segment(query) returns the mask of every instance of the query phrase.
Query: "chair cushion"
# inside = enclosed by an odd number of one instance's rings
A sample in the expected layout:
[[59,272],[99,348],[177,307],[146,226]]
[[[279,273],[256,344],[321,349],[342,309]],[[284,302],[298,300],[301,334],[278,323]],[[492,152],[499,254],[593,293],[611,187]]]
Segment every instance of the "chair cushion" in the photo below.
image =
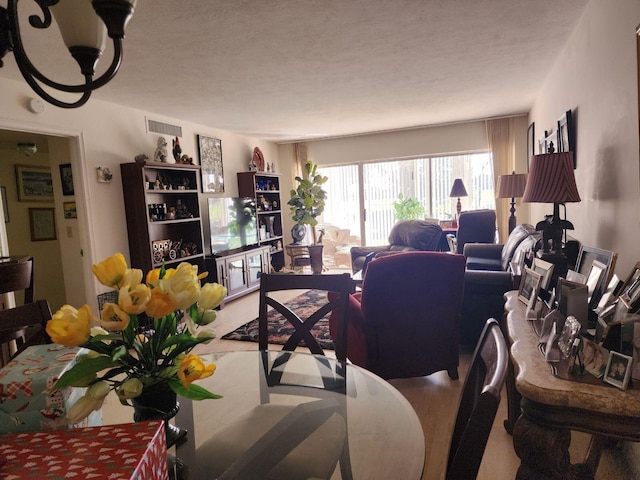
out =
[[516,226],[507,239],[504,245],[501,256],[502,270],[506,271],[512,259],[516,249],[521,242],[528,236],[536,233],[535,229],[532,225],[526,224],[521,224]]
[[439,249],[443,235],[441,227],[436,224],[420,220],[404,220],[396,223],[392,229],[389,236],[389,243],[392,245],[399,245],[411,247],[417,250],[430,251],[437,251]]
[[496,271],[502,271],[502,265],[500,261],[496,259],[476,257],[468,257],[466,261],[466,269],[469,270]]

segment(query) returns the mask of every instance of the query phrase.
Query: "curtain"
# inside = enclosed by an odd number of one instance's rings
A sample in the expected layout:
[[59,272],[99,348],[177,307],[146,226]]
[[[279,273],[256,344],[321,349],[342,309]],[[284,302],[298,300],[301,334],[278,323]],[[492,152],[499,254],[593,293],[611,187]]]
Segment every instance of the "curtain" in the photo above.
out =
[[[497,193],[497,182],[499,175],[511,174],[515,169],[515,118],[501,118],[503,119],[488,120],[485,122],[489,149],[492,154],[493,162],[494,191]],[[508,220],[510,213],[510,199],[504,199],[496,198],[496,213],[498,228],[499,239],[500,243],[504,243],[508,236]]]

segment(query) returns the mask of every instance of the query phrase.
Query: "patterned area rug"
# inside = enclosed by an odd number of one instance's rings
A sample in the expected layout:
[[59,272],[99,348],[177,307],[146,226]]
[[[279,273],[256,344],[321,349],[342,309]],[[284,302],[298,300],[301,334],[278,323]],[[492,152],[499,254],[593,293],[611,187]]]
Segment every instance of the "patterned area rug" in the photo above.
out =
[[[322,291],[310,290],[284,303],[301,317],[304,318],[310,315],[318,308],[327,301],[326,297],[327,293]],[[293,332],[293,328],[284,318],[281,314],[270,309],[268,313],[269,325],[268,323],[269,343],[276,344],[284,344]],[[258,342],[258,319],[256,318],[233,331],[223,336],[221,339]],[[329,323],[328,321],[330,314],[328,314],[318,321],[311,331],[321,347],[324,349],[334,349],[332,341],[329,333]]]

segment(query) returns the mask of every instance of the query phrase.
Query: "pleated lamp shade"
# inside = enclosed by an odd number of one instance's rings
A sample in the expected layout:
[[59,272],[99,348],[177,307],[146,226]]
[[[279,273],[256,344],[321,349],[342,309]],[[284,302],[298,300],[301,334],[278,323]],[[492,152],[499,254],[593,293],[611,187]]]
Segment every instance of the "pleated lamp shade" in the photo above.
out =
[[564,203],[581,201],[575,181],[572,152],[533,155],[530,160],[528,179],[522,198],[523,202],[542,203]]
[[501,175],[498,177],[497,192],[496,198],[520,198],[524,193],[527,181],[527,174],[518,174],[514,173],[510,175]]

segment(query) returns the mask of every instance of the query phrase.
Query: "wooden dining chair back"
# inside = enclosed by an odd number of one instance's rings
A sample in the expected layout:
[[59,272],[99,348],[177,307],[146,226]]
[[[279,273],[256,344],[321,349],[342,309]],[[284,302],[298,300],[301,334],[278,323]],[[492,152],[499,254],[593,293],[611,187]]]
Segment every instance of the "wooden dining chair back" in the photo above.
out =
[[[258,341],[260,350],[268,350],[268,307],[271,307],[279,313],[294,327],[294,331],[284,345],[282,349],[286,351],[293,351],[303,342],[309,349],[311,353],[324,355],[324,351],[312,334],[311,329],[326,315],[335,310],[339,317],[338,328],[333,340],[337,360],[346,361],[347,329],[349,294],[355,292],[354,283],[349,273],[339,274],[304,274],[300,275],[288,274],[270,273],[261,275],[259,310],[259,330]],[[321,305],[310,314],[299,314],[273,297],[271,293],[280,291],[301,289],[306,290],[319,290],[327,292],[327,302]],[[329,301],[328,292],[334,292],[338,295],[332,295]]]
[[24,304],[31,303],[34,301],[33,274],[33,257],[29,256],[21,257],[14,260],[0,262],[0,294],[15,292],[24,291]]
[[446,476],[446,480],[468,480],[476,478],[500,401],[500,394],[505,381],[508,363],[508,350],[504,337],[496,320],[491,318],[486,323],[475,351],[464,384],[450,446]]
[[51,319],[51,311],[47,300],[38,300],[38,301],[5,310],[0,310],[0,366],[4,366],[9,360],[21,352],[29,346],[50,343],[50,339],[45,330],[47,321]]

